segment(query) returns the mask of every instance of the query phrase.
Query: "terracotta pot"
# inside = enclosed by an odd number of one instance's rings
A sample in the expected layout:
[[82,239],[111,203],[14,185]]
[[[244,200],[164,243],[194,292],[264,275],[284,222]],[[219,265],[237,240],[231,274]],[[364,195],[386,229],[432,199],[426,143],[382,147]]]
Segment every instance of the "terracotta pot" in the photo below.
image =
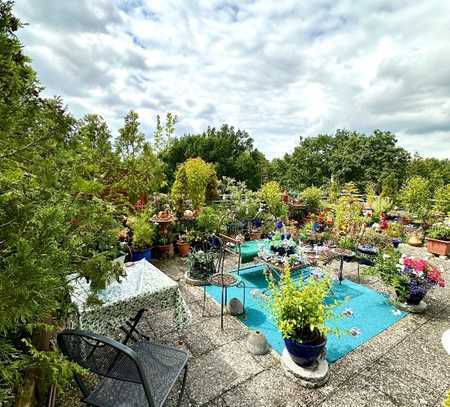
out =
[[252,230],[250,233],[250,239],[253,240],[260,240],[262,235],[262,231],[258,230]]
[[182,257],[186,257],[189,253],[190,249],[190,245],[188,242],[182,241],[178,241],[177,244],[178,251],[180,256]]
[[426,238],[426,242],[427,251],[430,253],[442,256],[448,256],[450,253],[450,241],[447,241],[430,238]]
[[158,257],[162,258],[167,257],[173,257],[174,255],[174,247],[172,243],[169,244],[156,246],[157,251],[158,253]]

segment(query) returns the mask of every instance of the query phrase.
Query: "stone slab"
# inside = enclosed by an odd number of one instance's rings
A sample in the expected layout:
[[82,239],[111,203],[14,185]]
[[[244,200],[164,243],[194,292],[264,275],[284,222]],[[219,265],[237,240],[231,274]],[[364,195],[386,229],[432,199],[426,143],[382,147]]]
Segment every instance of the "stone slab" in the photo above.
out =
[[281,362],[283,367],[288,374],[293,376],[298,379],[300,384],[305,387],[310,388],[314,388],[321,387],[326,384],[329,378],[329,367],[328,363],[325,358],[319,359],[313,367],[309,368],[302,367],[297,364],[293,361],[286,348],[282,352]]

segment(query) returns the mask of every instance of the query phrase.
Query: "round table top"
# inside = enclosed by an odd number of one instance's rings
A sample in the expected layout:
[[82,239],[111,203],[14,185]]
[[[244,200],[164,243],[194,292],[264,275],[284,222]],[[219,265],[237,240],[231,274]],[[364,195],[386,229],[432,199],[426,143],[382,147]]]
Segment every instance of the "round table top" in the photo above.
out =
[[446,352],[450,355],[450,329],[446,330],[442,336],[442,343],[444,348]]

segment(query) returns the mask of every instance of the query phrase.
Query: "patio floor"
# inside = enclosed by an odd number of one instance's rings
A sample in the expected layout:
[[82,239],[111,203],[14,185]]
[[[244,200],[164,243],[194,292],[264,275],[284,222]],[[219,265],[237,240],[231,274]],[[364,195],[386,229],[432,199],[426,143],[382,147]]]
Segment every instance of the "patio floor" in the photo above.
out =
[[[202,316],[203,288],[184,286],[183,279],[185,268],[184,260],[177,258],[172,260],[155,261],[155,265],[182,285],[183,294],[190,307],[193,317],[192,322],[180,338],[173,332],[164,336],[164,343],[177,343],[187,349],[191,355],[187,385],[187,391],[182,405],[199,407],[232,406],[323,406],[332,407],[369,406],[440,407],[446,393],[450,387],[450,358],[443,349],[441,343],[442,332],[450,328],[450,259],[433,259],[445,267],[444,277],[448,283],[447,287],[428,293],[426,300],[431,306],[425,315],[410,315],[331,365],[331,378],[324,387],[317,389],[305,389],[284,373],[277,357],[271,354],[263,356],[254,356],[248,353],[245,345],[248,328],[234,317],[226,316],[224,333],[220,329],[220,309],[216,303],[208,298],[205,316]],[[165,324],[170,316],[160,315],[147,322],[150,331],[167,331]],[[79,405],[74,401],[78,396],[76,391],[69,390],[59,398],[58,406]],[[425,256],[425,249],[402,245],[401,250],[417,256]],[[346,278],[355,279],[356,263],[346,263],[344,273]],[[362,277],[362,283],[374,289],[383,290],[383,286],[371,278]],[[227,258],[226,267],[234,268],[232,259]],[[337,270],[337,262],[329,266]],[[176,405],[174,400],[167,405]]]

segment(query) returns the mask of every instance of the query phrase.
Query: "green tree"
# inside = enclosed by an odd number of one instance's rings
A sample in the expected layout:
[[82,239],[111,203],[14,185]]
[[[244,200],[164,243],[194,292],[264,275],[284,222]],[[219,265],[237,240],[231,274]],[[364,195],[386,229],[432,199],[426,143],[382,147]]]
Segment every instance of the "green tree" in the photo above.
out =
[[416,154],[409,164],[408,167],[408,177],[412,177],[419,176],[430,181],[430,189],[433,191],[442,186],[450,183],[450,159],[445,159],[441,160],[434,158],[423,158]]
[[154,147],[156,152],[159,153],[165,149],[169,148],[173,140],[175,130],[175,126],[178,121],[178,116],[168,112],[166,115],[166,120],[164,125],[162,125],[160,116],[158,113],[156,120],[156,128],[154,134]]
[[115,144],[115,150],[121,159],[116,179],[112,188],[127,192],[126,193],[133,203],[142,197],[147,197],[151,194],[160,190],[165,184],[165,180],[163,164],[154,153],[150,144],[139,130],[140,124],[138,119],[138,115],[135,111],[130,111],[125,118],[124,125],[119,131],[119,135]]
[[356,183],[359,189],[363,191],[367,182],[375,182],[377,189],[381,189],[380,181],[382,173],[392,173],[398,180],[403,180],[406,175],[406,170],[410,157],[404,149],[396,145],[396,139],[393,134],[376,130],[369,136],[356,132],[344,130],[338,130],[335,135],[320,135],[308,138],[300,138],[300,143],[294,150],[292,154],[286,154],[282,160],[278,159],[272,162],[270,172],[273,179],[278,180],[283,186],[292,190],[300,191],[309,186],[321,186],[327,184],[331,178],[340,185],[350,182]]
[[400,193],[400,200],[402,204],[409,212],[420,220],[426,220],[429,214],[431,207],[431,193],[430,182],[424,178],[419,176],[415,176],[410,178],[403,187]]
[[253,141],[246,131],[236,130],[232,127],[225,124],[219,129],[209,128],[204,133],[195,135],[185,135],[184,137],[174,138],[172,142],[160,155],[166,166],[166,175],[169,181],[172,182],[177,166],[190,158],[200,157],[205,161],[214,164],[219,177],[227,176],[240,181],[244,181],[249,188],[256,189],[261,185],[262,179],[266,176],[268,164],[263,154],[253,147]]
[[174,184],[172,185],[171,198],[175,201],[179,215],[187,206],[186,201],[191,201],[194,209],[199,209],[204,205],[206,201],[217,197],[217,191],[218,183],[216,173],[213,165],[206,162],[199,157],[194,159],[189,159],[178,167]]
[[102,181],[80,163],[90,161],[95,154],[83,140],[83,148],[77,148],[83,137],[77,133],[77,124],[59,99],[45,99],[40,94],[41,88],[27,57],[23,55],[21,45],[15,34],[22,24],[12,13],[12,2],[3,0],[0,4],[0,119],[0,360],[0,405],[12,403],[14,398],[24,400],[26,395],[35,399],[35,405],[43,405],[46,385],[50,382],[57,383],[68,377],[69,365],[57,353],[50,350],[49,335],[67,311],[70,290],[69,279],[89,278],[94,291],[104,286],[107,280],[119,276],[119,269],[109,261],[117,254],[115,233],[117,229],[114,208],[101,199]]

